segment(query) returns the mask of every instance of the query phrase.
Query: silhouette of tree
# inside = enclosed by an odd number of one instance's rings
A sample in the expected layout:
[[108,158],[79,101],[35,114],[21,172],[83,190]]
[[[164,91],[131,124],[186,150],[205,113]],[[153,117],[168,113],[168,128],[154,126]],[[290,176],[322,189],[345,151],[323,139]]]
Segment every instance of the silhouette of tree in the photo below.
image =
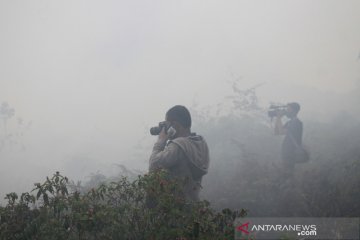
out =
[[15,112],[14,108],[10,108],[9,104],[7,102],[3,102],[0,107],[0,118],[1,118],[3,122],[4,134],[5,136],[7,133],[7,121],[14,116]]

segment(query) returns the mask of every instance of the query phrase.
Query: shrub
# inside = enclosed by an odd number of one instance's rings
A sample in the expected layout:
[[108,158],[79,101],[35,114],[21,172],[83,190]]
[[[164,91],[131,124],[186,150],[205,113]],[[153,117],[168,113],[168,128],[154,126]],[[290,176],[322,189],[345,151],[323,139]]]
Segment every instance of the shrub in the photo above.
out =
[[8,202],[5,207],[0,207],[0,239],[113,239],[232,239],[234,233],[233,222],[235,218],[247,214],[244,210],[240,213],[229,209],[217,212],[212,209],[207,201],[188,203],[176,193],[181,192],[181,182],[169,179],[165,170],[154,173],[141,175],[134,181],[130,181],[125,177],[116,182],[105,183],[84,193],[75,192],[68,192],[69,180],[58,172],[54,174],[52,178],[47,178],[43,184],[37,183],[32,191],[37,194],[23,193],[19,200],[16,193],[11,193],[6,196]]

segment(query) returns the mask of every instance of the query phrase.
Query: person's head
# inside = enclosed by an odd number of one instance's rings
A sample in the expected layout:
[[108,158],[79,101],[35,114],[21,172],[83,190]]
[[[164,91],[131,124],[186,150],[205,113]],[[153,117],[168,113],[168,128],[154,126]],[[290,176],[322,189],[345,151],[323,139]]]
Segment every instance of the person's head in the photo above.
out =
[[298,112],[300,111],[300,107],[299,103],[293,102],[292,103],[288,103],[287,106],[287,114],[286,114],[289,118],[293,118],[297,116]]
[[176,105],[168,110],[166,114],[166,121],[176,130],[176,134],[171,138],[175,138],[181,136],[185,136],[190,134],[191,124],[192,122],[190,113],[186,107],[180,105]]

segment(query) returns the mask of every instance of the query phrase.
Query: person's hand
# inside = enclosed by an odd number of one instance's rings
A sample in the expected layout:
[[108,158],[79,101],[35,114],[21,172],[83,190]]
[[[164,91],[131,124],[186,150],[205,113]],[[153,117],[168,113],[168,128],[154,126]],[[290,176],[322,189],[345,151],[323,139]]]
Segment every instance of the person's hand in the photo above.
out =
[[280,119],[284,116],[284,112],[282,111],[276,111],[276,116],[279,120]]
[[169,137],[167,133],[165,131],[165,127],[163,127],[159,135],[158,140],[162,142],[166,142],[167,141]]

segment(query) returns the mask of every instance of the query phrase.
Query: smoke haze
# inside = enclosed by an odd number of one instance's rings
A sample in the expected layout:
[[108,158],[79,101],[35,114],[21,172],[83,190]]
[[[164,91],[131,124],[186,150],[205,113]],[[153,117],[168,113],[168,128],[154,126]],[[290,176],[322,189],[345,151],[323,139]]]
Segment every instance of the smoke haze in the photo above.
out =
[[237,80],[241,88],[247,89],[264,82],[257,92],[261,105],[266,108],[270,102],[284,102],[297,101],[302,103],[302,118],[325,122],[344,112],[359,120],[360,88],[360,1],[284,1],[90,1],[49,1],[45,0],[23,1],[0,1],[0,103],[7,102],[15,111],[15,115],[0,127],[2,136],[9,133],[17,137],[0,150],[0,193],[1,201],[6,192],[28,190],[33,183],[58,170],[74,180],[83,179],[92,172],[99,170],[111,174],[115,163],[146,171],[153,138],[148,134],[149,128],[163,120],[166,110],[177,103],[195,108],[210,107],[222,102],[232,92],[231,83]]

